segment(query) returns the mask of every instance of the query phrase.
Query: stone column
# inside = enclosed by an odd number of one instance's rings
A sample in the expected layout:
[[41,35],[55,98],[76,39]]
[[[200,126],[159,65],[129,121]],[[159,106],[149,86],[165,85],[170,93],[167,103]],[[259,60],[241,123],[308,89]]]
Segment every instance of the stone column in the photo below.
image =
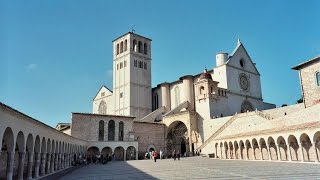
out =
[[51,160],[51,155],[49,152],[47,155],[46,168],[46,174],[49,174],[51,169],[50,170]]
[[69,160],[69,166],[72,166],[72,157],[73,159],[72,154],[71,152],[69,155],[70,159]]
[[54,162],[55,160],[54,165],[54,171],[57,171],[58,169],[58,155],[60,154],[56,153],[55,152],[55,157]]
[[287,148],[288,160],[288,161],[292,161],[292,157],[289,144],[286,144]]
[[64,153],[61,153],[61,169],[64,169],[65,167],[65,160]]
[[41,154],[39,153],[35,153],[35,172],[34,176],[35,178],[39,177],[39,171],[41,158]]
[[28,155],[28,166],[27,179],[32,179],[32,175],[33,165],[33,160],[34,152],[29,152]]
[[245,160],[249,160],[248,155],[248,149],[245,145],[245,157],[246,155]]
[[237,159],[236,152],[236,148],[233,148],[233,159]]
[[19,152],[19,158],[18,173],[18,178],[19,180],[23,180],[24,167],[25,155],[27,153],[23,152]]
[[268,160],[271,161],[272,161],[272,156],[270,148],[270,146],[267,146],[268,156]]
[[281,161],[280,147],[281,146],[277,145],[277,160],[280,161]]
[[304,145],[300,144],[301,156],[301,161],[304,162],[305,160],[304,159],[303,146]]
[[260,154],[261,160],[264,160],[263,153],[263,148],[261,147],[259,147],[260,151]]
[[317,149],[316,144],[315,142],[313,147],[314,147],[315,156],[314,154],[315,158],[315,162],[319,162],[319,159],[318,159],[320,155],[318,150]]
[[255,153],[255,151],[253,147],[252,148],[253,160],[256,160]]
[[50,173],[53,173],[55,169],[55,153],[52,153],[51,156],[50,169]]
[[45,174],[46,160],[46,153],[41,153],[41,161],[40,172],[40,176],[46,175]]
[[138,160],[138,151],[136,151],[136,160]]
[[126,150],[124,150],[124,161],[126,161]]
[[61,168],[61,153],[58,153],[58,157],[57,160],[58,158],[57,166],[57,170],[60,170]]
[[7,180],[12,180],[13,172],[14,160],[15,152],[7,152],[7,168],[6,172]]

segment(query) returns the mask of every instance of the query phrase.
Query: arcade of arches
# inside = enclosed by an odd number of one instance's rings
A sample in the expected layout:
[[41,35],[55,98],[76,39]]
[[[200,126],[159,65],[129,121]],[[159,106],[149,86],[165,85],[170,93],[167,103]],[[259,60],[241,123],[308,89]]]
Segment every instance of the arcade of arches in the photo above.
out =
[[113,149],[110,147],[104,147],[100,150],[99,148],[95,146],[92,146],[88,148],[87,153],[88,157],[91,158],[94,156],[98,155],[102,155],[104,157],[108,156],[113,158],[113,160],[119,161],[132,160],[136,160],[137,158],[137,153],[138,153],[135,147],[131,146],[127,147],[126,149],[120,146],[117,147]]
[[80,154],[84,153],[86,148],[85,146],[69,143],[68,140],[63,141],[59,136],[55,139],[37,134],[27,133],[20,131],[16,134],[11,127],[7,127],[1,134],[3,134],[2,139],[0,159],[0,178],[13,179],[22,179],[26,178],[28,179],[37,178],[71,166],[71,162],[77,160]]
[[254,160],[286,161],[318,162],[319,164],[320,158],[320,131],[317,131],[314,133],[291,134],[286,136],[273,136],[256,138],[252,138],[229,140],[222,140],[214,142],[214,150],[215,158],[224,159]]

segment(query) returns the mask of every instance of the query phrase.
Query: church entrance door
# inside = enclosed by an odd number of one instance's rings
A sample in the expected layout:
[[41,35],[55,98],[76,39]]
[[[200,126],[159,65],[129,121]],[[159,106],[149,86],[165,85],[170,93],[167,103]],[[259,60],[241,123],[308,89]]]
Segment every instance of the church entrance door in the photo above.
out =
[[182,155],[183,157],[186,152],[186,145],[184,139],[182,139],[181,144],[181,157]]

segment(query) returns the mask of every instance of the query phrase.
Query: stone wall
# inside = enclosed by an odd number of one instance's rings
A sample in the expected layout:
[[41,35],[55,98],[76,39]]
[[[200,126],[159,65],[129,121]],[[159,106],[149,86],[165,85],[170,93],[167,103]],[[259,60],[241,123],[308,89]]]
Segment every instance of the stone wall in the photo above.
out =
[[118,141],[119,139],[119,123],[122,122],[124,123],[123,141],[129,141],[129,134],[132,130],[133,121],[133,117],[125,116],[104,115],[94,114],[77,113],[73,113],[72,116],[72,125],[71,134],[73,137],[77,137],[77,138],[89,141],[98,141],[99,139],[99,123],[102,119],[104,122],[104,141],[108,140],[108,125],[109,121],[113,120],[115,123],[115,136],[114,141]]
[[164,124],[157,123],[137,122],[135,121],[133,124],[133,130],[135,134],[135,136],[138,142],[139,150],[139,159],[140,159],[144,158],[144,154],[148,151],[150,147],[155,148],[158,152],[165,149],[165,128],[166,128]]
[[320,103],[320,86],[317,86],[315,73],[320,71],[320,61],[317,62],[313,63],[305,67],[300,70],[302,89],[304,97],[304,99],[306,107],[308,107],[314,104],[319,103]]

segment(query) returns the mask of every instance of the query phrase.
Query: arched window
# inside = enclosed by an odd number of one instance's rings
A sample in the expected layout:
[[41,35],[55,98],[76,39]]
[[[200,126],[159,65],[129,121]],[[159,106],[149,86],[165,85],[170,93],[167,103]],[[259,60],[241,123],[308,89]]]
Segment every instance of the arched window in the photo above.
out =
[[98,138],[99,136],[99,141],[104,141],[104,122],[102,119],[99,123],[99,135]]
[[98,113],[101,114],[106,114],[107,112],[107,108],[106,104],[104,100],[102,100],[99,105]]
[[158,109],[158,95],[156,92],[153,98],[153,110],[154,110]]
[[133,51],[136,52],[137,52],[137,42],[134,38],[133,43]]
[[204,87],[202,85],[200,88],[200,94],[204,94]]
[[119,53],[119,44],[117,44],[116,54],[118,55]]
[[124,124],[121,120],[119,123],[119,141],[123,141],[124,133]]
[[144,43],[144,54],[147,54],[147,43]]
[[138,43],[138,52],[141,53],[142,53],[142,42],[140,40]]
[[175,94],[175,106],[178,106],[180,103],[180,91],[178,86],[174,88],[176,89],[174,90]]
[[316,82],[317,86],[320,86],[320,72],[317,72],[316,75]]
[[124,51],[127,51],[127,40],[125,40],[124,45]]
[[114,141],[115,139],[115,124],[114,120],[110,120],[108,124],[108,141]]
[[120,44],[120,53],[123,53],[123,40]]

